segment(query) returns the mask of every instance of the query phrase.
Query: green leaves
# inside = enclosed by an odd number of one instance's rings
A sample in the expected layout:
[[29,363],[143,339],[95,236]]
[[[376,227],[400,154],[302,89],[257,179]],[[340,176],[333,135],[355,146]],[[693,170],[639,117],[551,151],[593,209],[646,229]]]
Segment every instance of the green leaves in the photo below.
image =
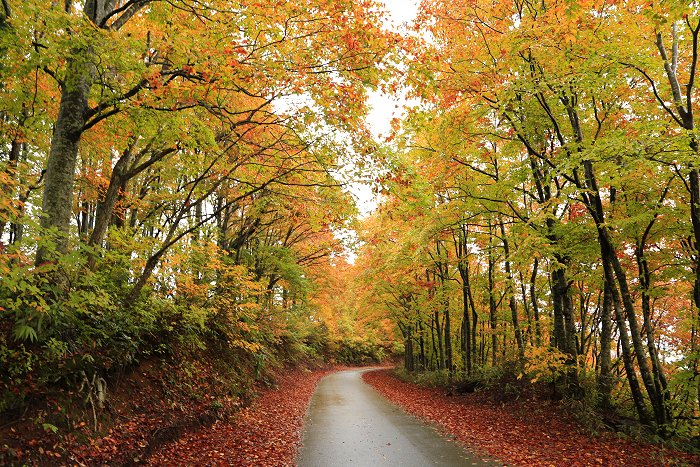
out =
[[13,335],[17,340],[35,342],[38,340],[38,336],[36,330],[32,327],[20,321],[18,321],[13,330]]

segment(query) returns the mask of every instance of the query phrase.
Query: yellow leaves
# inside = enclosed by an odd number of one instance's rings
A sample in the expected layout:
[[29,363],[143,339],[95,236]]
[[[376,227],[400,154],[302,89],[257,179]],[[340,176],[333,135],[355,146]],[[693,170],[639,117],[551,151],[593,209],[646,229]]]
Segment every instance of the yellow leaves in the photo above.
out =
[[524,373],[518,374],[518,380],[527,376],[531,384],[539,381],[546,382],[550,382],[556,378],[564,372],[567,358],[565,354],[554,348],[548,347],[537,347],[533,346],[526,349],[525,354],[525,360]]
[[241,339],[235,339],[230,343],[233,347],[242,349],[247,351],[251,353],[257,353],[262,349],[262,345],[256,342],[252,342]]

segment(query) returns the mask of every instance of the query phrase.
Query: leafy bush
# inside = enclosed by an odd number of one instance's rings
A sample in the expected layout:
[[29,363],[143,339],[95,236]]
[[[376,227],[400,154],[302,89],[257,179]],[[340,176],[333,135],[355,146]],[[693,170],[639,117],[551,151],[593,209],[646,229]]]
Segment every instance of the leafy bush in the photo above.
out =
[[524,371],[518,375],[518,379],[525,377],[532,383],[539,382],[551,383],[556,381],[566,373],[566,355],[557,349],[552,347],[546,347],[528,347],[525,351]]

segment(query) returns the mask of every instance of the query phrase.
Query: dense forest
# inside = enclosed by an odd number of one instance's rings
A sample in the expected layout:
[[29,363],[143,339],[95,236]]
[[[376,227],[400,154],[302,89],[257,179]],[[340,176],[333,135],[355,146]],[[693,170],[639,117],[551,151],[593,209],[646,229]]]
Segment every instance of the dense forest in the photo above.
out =
[[[238,397],[275,367],[313,362],[361,364],[399,356],[406,371],[468,390],[489,388],[511,396],[532,389],[579,405],[613,428],[636,427],[657,440],[696,441],[700,438],[700,143],[695,126],[700,10],[696,2],[423,0],[413,23],[389,28],[383,4],[366,1],[91,0],[54,2],[1,0],[0,19],[0,426],[8,427],[30,414],[35,428],[50,435],[70,428],[79,411],[95,433],[116,422],[108,402],[123,375],[154,362],[166,362],[190,378],[204,362],[224,362],[228,397]],[[377,136],[367,124],[371,92],[396,96],[406,107],[387,135]],[[370,215],[359,216],[348,183],[366,179],[378,205]]]
[[372,304],[392,313],[405,339],[406,368],[465,372],[480,379],[511,371],[516,379],[553,382],[574,398],[594,395],[603,409],[622,408],[660,432],[698,436],[700,288],[700,196],[698,142],[694,124],[699,23],[695,5],[623,2],[485,3],[425,2],[416,27],[427,40],[415,43],[405,77],[424,104],[402,123],[397,145],[382,179],[383,203],[365,225],[365,243],[359,261],[372,287]]

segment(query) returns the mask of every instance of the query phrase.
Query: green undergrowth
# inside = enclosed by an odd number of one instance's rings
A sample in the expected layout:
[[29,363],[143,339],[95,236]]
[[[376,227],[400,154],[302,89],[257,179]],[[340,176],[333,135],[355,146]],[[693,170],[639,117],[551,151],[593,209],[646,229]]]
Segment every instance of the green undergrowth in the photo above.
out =
[[[102,273],[92,273],[85,279],[76,274],[65,290],[53,290],[37,275],[28,272],[0,285],[2,308],[0,316],[0,465],[72,463],[129,463],[140,457],[158,441],[175,437],[183,429],[230,416],[253,399],[260,388],[275,385],[275,373],[290,367],[318,367],[332,363],[357,364],[381,361],[385,351],[378,342],[363,342],[351,333],[330,333],[326,325],[308,319],[310,312],[301,305],[290,309],[262,308],[252,299],[240,303],[223,296],[198,304],[190,300],[167,300],[154,293],[127,307],[118,300],[125,293]],[[119,445],[117,454],[100,451],[101,439],[116,440],[103,443]]]
[[[311,355],[304,361],[297,349],[282,347],[275,352],[252,354],[243,349],[229,346],[222,342],[210,342],[206,349],[196,348],[180,343],[169,345],[167,351],[143,357],[129,366],[113,367],[108,371],[82,372],[83,380],[63,378],[59,381],[37,383],[21,391],[6,384],[6,389],[18,399],[2,416],[3,424],[0,430],[0,465],[48,465],[76,460],[88,465],[108,463],[129,463],[142,458],[158,445],[178,437],[182,432],[230,417],[253,401],[260,390],[275,386],[277,373],[296,367],[317,368],[325,365],[323,357]],[[291,366],[283,360],[294,353],[297,362]]]

